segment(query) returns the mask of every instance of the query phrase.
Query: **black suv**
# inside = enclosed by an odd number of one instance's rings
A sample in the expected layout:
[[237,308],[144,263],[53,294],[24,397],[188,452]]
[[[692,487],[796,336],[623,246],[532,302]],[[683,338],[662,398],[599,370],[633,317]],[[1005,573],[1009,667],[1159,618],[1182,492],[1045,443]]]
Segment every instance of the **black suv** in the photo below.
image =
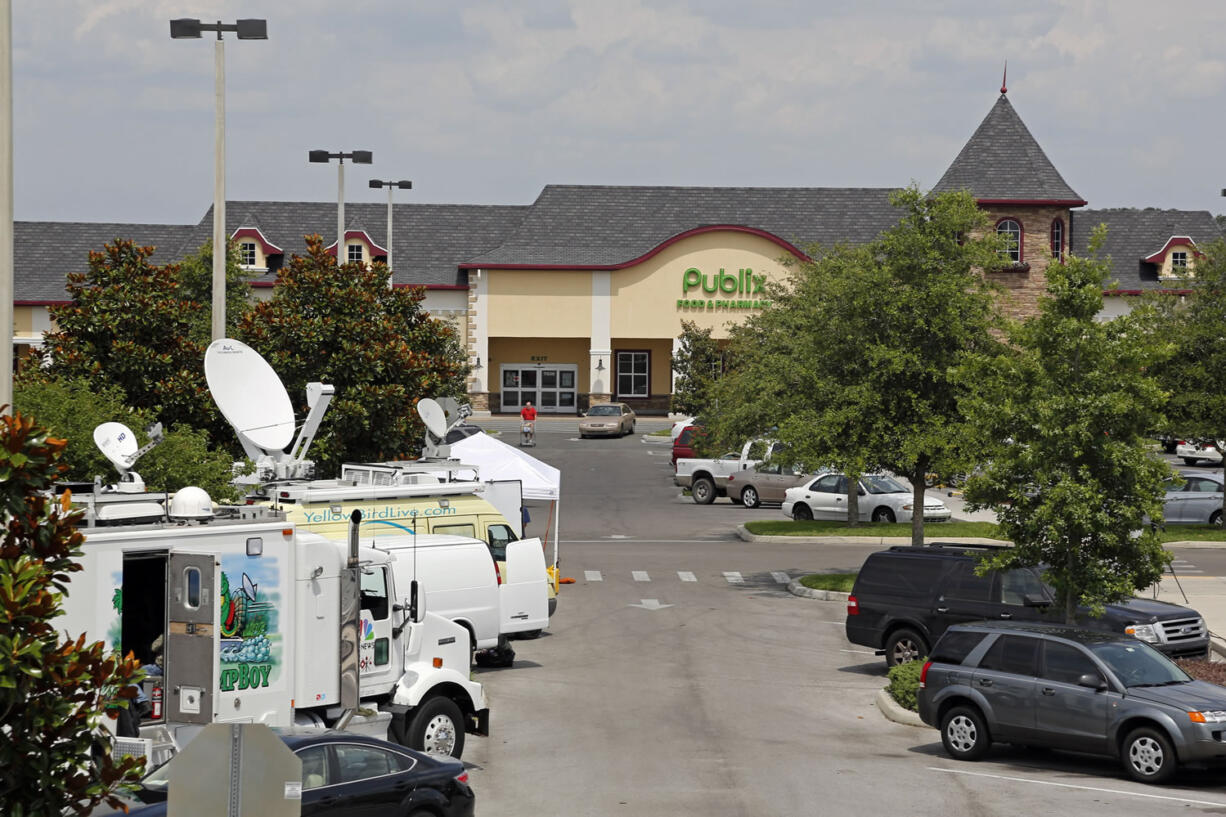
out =
[[[873,648],[884,654],[888,667],[927,656],[931,646],[951,624],[980,620],[1059,622],[1059,611],[1054,609],[1052,593],[1042,580],[1042,570],[1024,568],[978,576],[974,572],[980,556],[1003,546],[936,544],[919,547],[899,546],[871,554],[859,572],[847,604],[846,636],[852,643]],[[1107,606],[1101,618],[1080,615],[1076,624],[1087,629],[1135,636],[1172,658],[1207,657],[1210,639],[1204,620],[1195,610],[1160,601],[1136,598]]]
[[1226,760],[1226,688],[1190,678],[1183,670],[1148,645],[1126,635],[1039,624],[982,622],[951,626],[935,646],[919,677],[918,707],[921,720],[940,729],[945,751],[958,760],[978,760],[998,741],[1118,757],[1131,778],[1150,784],[1169,781],[1180,763],[1219,763]]

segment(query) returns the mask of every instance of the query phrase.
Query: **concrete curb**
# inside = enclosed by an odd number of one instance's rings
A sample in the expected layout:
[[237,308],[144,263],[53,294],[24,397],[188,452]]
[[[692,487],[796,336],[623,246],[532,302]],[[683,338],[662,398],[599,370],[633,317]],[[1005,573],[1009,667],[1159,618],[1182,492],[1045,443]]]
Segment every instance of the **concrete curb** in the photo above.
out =
[[[746,529],[743,523],[736,527],[736,535],[744,541],[754,543],[779,544],[792,543],[809,544],[852,545],[873,545],[878,546],[909,545],[911,541],[909,537],[836,536],[786,536],[753,534]],[[1010,544],[1002,540],[971,537],[956,538],[957,543],[968,544]],[[925,544],[954,541],[949,537],[925,537]]]
[[827,590],[823,590],[808,588],[801,584],[799,579],[794,579],[788,584],[787,588],[790,593],[795,596],[826,601],[840,601],[845,602],[848,598],[850,594],[846,592]]
[[875,703],[877,707],[887,719],[899,724],[916,727],[929,728],[920,718],[918,714],[899,705],[889,693],[887,689],[883,688],[877,694]]

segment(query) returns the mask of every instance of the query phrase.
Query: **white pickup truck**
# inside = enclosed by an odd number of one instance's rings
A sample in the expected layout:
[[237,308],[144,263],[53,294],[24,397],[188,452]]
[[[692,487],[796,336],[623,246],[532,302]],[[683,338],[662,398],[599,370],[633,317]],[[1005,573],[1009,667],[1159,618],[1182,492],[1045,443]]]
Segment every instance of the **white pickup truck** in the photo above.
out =
[[674,481],[677,486],[690,489],[693,500],[698,504],[711,504],[717,497],[725,495],[726,478],[734,472],[752,468],[780,448],[780,444],[761,439],[746,442],[741,451],[727,453],[716,459],[698,458],[682,458],[677,460]]

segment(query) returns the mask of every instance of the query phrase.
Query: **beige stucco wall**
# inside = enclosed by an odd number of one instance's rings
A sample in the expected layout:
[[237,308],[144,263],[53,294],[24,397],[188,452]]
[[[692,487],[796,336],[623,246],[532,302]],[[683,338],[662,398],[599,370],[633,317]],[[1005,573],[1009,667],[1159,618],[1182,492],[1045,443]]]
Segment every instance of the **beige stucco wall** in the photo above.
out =
[[[672,389],[671,372],[672,339],[623,338],[614,337],[612,343],[615,361],[617,352],[626,351],[649,351],[650,379],[649,388],[652,395],[670,394]],[[611,388],[616,389],[616,370],[610,380]]]
[[[1194,269],[1196,264],[1196,247],[1189,245],[1181,244],[1168,247],[1164,255],[1158,274],[1160,278],[1180,278],[1191,277],[1195,275]],[[1172,255],[1176,252],[1183,252],[1186,256],[1187,266],[1186,270],[1180,270],[1177,275],[1172,266]]]
[[483,270],[482,274],[488,276],[488,297],[485,305],[489,337],[554,337],[589,338],[591,334],[591,306],[592,289],[591,274],[585,271],[549,271]]
[[[787,251],[777,243],[753,234],[728,230],[695,235],[667,247],[654,256],[635,266],[612,272],[611,334],[615,337],[673,338],[681,334],[681,320],[693,321],[703,328],[711,328],[715,338],[726,338],[728,323],[738,323],[761,309],[732,306],[732,302],[761,300],[764,294],[752,292],[753,284],[741,281],[741,269],[752,270],[752,275],[764,276],[769,280],[781,280],[784,272],[780,259]],[[683,283],[688,269],[697,269],[704,275],[707,286],[713,287],[722,268],[728,288],[740,286],[750,292],[705,292],[702,284],[686,289]]]
[[589,342],[583,338],[491,338],[489,342],[489,391],[500,392],[500,365],[505,364],[578,364],[577,377],[577,392],[588,393],[590,385],[586,363],[588,359]]

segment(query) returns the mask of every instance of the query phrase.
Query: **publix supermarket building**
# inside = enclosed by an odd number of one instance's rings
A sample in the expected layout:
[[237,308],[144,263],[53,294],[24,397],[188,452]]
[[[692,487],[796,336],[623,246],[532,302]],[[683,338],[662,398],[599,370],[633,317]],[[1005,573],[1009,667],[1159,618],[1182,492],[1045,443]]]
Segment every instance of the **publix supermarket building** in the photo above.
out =
[[[516,412],[529,399],[543,413],[573,414],[598,400],[619,399],[642,413],[667,412],[672,388],[671,362],[684,321],[692,321],[724,339],[728,326],[767,306],[763,284],[783,277],[783,258],[803,258],[803,246],[869,242],[900,219],[885,188],[707,188],[549,185],[530,206],[395,204],[393,236],[386,233],[387,204],[346,204],[346,259],[370,263],[392,254],[394,285],[425,287],[427,310],[453,323],[470,357],[469,394],[475,411]],[[1092,227],[1105,222],[1116,281],[1107,293],[1105,314],[1126,312],[1131,298],[1151,289],[1178,291],[1178,281],[1195,267],[1197,247],[1222,235],[1209,212],[1147,209],[1086,210],[1086,201],[1063,180],[1003,93],[933,190],[969,190],[1013,246],[1001,269],[988,274],[1006,289],[1006,310],[1018,316],[1034,312],[1049,263],[1060,263],[1069,251],[1084,252]],[[175,261],[198,250],[211,237],[211,208],[196,225],[18,222],[16,226],[14,347],[37,346],[51,325],[48,308],[66,301],[65,276],[86,269],[87,252],[119,237],[156,246],[153,263]],[[304,234],[335,235],[335,203],[233,201],[227,203],[227,228],[258,297],[267,297],[291,254],[305,252]]]

